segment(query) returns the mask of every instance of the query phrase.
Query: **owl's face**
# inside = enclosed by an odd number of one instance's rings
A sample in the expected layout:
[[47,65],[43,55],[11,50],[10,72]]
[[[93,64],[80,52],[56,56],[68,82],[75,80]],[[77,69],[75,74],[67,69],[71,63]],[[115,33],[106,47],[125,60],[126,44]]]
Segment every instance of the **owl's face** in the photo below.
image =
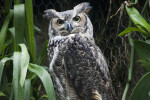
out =
[[52,19],[50,23],[53,30],[55,30],[55,33],[59,33],[61,35],[66,35],[72,33],[72,31],[78,28],[82,28],[85,27],[86,20],[86,16],[87,17],[85,13],[80,13],[74,16],[71,15],[72,11],[66,11],[68,12],[67,14],[65,13],[66,14],[62,13],[64,14],[59,16],[61,17],[57,16],[57,17]]
[[58,12],[53,9],[46,10],[45,13],[47,13],[43,16],[45,17],[49,19],[50,19],[49,30],[49,37],[51,38],[55,36],[65,36],[71,34],[78,33],[82,32],[91,34],[92,36],[93,34],[93,27],[90,20],[89,19],[87,15],[91,8],[91,6],[89,6],[89,3],[82,3],[75,6],[73,10],[69,10],[61,12]]

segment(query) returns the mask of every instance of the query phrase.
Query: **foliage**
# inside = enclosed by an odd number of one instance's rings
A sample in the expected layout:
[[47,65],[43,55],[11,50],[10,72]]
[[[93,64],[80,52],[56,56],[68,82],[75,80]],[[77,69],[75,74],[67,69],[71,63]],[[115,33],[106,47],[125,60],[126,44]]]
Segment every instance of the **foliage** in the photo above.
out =
[[[14,100],[31,100],[29,99],[36,100],[46,98],[49,100],[55,100],[55,95],[53,86],[51,78],[45,67],[41,66],[40,66],[44,61],[46,57],[47,53],[46,51],[48,41],[46,40],[44,45],[38,55],[37,57],[36,54],[36,48],[34,36],[34,31],[39,31],[39,30],[33,23],[33,15],[32,0],[25,0],[25,4],[21,4],[21,0],[15,0],[14,3],[14,9],[10,9],[11,5],[11,0],[5,0],[6,6],[4,11],[7,16],[1,29],[0,34],[0,87],[0,99],[3,100]],[[41,88],[42,84],[40,84],[39,79],[40,79],[46,91],[46,93],[39,94],[41,93]]]
[[149,85],[150,79],[150,72],[149,72],[143,76],[139,81],[135,87],[130,97],[130,100],[149,100],[150,98],[150,93],[149,95],[150,91],[150,83]]
[[[150,71],[150,44],[149,40],[150,36],[150,26],[148,22],[142,16],[138,11],[139,10],[135,9],[132,5],[126,5],[125,7],[128,15],[129,15],[130,20],[134,23],[135,27],[131,27],[131,25],[129,22],[129,27],[119,34],[119,36],[121,36],[128,35],[130,44],[133,49],[134,50],[135,50],[138,57],[138,62],[142,63],[141,64],[141,66],[143,66],[147,72],[149,72]],[[149,100],[150,98],[149,92],[150,90],[150,73],[148,73],[146,74],[142,77],[136,85],[134,89],[131,94],[130,99],[131,100]],[[133,33],[131,32],[135,31],[139,33],[139,35],[142,39],[140,40],[136,40],[132,39],[131,34],[128,33]],[[127,91],[129,87],[129,83],[131,82],[131,78],[129,78],[127,83],[122,99],[123,100],[125,100],[127,93]],[[129,71],[129,77],[132,76],[132,72],[131,70],[133,69],[133,65],[131,65]],[[130,59],[133,61],[129,63],[132,63],[134,61],[134,57]],[[131,52],[131,54],[132,56],[134,52]]]

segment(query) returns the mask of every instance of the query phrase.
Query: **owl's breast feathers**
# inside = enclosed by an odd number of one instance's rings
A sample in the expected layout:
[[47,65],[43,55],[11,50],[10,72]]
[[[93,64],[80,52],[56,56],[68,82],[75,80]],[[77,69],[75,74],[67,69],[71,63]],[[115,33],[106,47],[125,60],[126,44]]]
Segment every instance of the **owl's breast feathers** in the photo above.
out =
[[89,35],[85,34],[73,34],[75,35],[71,35],[64,38],[58,43],[59,55],[62,55],[64,59],[65,66],[64,71],[67,76],[66,77],[69,81],[72,86],[75,90],[78,95],[81,99],[82,100],[113,100],[113,93],[111,80],[106,62],[103,55],[101,51],[96,45],[93,38]]

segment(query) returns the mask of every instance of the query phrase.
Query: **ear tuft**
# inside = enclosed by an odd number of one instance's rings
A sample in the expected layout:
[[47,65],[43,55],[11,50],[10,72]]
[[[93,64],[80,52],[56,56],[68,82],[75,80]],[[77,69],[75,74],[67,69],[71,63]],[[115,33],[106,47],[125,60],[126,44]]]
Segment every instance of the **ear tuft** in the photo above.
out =
[[88,2],[84,2],[82,3],[81,3],[74,7],[74,10],[78,13],[85,12],[87,15],[91,9],[92,8]]
[[44,11],[45,15],[44,13],[43,18],[48,19],[46,20],[50,20],[50,19],[58,17],[58,12],[56,10],[52,9],[49,9]]

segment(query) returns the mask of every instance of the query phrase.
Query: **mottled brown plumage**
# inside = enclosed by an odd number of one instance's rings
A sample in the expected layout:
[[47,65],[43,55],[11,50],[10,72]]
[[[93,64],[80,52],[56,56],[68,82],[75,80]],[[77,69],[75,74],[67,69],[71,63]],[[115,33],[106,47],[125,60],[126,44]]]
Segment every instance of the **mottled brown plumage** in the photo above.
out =
[[[49,34],[50,38],[48,46],[48,53],[50,62],[50,66],[49,70],[53,80],[57,96],[59,96],[61,100],[113,100],[114,96],[113,94],[113,90],[111,80],[111,76],[110,78],[108,67],[101,51],[96,45],[94,41],[93,34],[93,27],[87,15],[86,15],[89,11],[91,8],[88,3],[82,3],[76,6],[75,6],[73,10],[71,10],[63,12],[57,12],[54,10],[47,10],[45,15],[44,16],[49,18],[50,19]],[[63,20],[63,24],[61,26],[57,23],[60,19],[61,16]],[[79,16],[80,20],[80,21],[73,20]]]
[[[58,59],[56,61],[53,68],[54,68],[55,72],[62,81],[64,77],[64,83],[61,83],[63,88],[64,88],[68,87],[66,91],[61,92],[63,93],[57,93],[60,94],[67,93],[67,91],[69,91],[69,87],[73,89],[72,95],[76,94],[74,95],[79,98],[81,98],[78,100],[101,100],[102,97],[102,100],[113,100],[113,93],[112,89],[111,80],[106,62],[101,51],[100,50],[96,45],[93,38],[88,34],[74,34],[76,35],[71,35],[64,37],[60,40],[59,40],[57,44],[59,51]],[[54,46],[54,44],[49,45],[49,49],[50,48]],[[67,99],[70,100],[77,100],[75,99]],[[65,85],[69,84],[68,85],[68,86]],[[70,93],[70,92],[68,93],[69,95]],[[63,61],[62,59],[63,57]],[[61,64],[61,68],[60,66]]]

